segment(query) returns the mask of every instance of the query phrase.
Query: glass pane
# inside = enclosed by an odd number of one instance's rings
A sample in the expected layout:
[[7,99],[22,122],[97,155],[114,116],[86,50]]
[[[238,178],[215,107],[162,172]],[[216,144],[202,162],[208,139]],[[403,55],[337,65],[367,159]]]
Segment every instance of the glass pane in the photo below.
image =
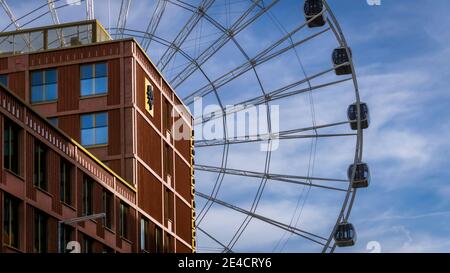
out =
[[61,36],[62,38],[61,30],[59,29],[51,29],[46,33],[48,33],[47,40],[47,48],[50,49],[60,48],[62,47],[62,43]]
[[106,63],[97,63],[99,64],[95,64],[95,77],[106,77],[107,75],[107,68]]
[[104,113],[100,113],[96,114],[96,127],[100,127],[107,126],[107,114],[106,112]]
[[96,129],[82,129],[81,132],[81,144],[85,146],[95,145],[94,138],[94,130]]
[[95,88],[94,93],[97,94],[102,94],[107,92],[107,79],[106,77],[102,77],[100,78],[95,78]]
[[85,80],[81,80],[81,96],[86,96],[93,95],[93,80],[91,79],[87,79]]
[[31,46],[33,51],[39,51],[44,49],[44,32],[42,31],[35,31],[37,32],[33,32],[30,34]]
[[45,80],[46,84],[55,83],[57,82],[57,76],[56,69],[52,69],[50,70],[46,70],[45,73]]
[[5,86],[7,86],[7,79],[8,79],[7,75],[3,74],[5,75],[0,75],[0,83],[4,85]]
[[49,84],[45,86],[45,96],[46,94],[45,100],[56,100],[57,98],[57,84]]
[[20,34],[14,35],[14,51],[16,54],[25,53],[29,52],[31,43],[30,42],[30,37],[29,33],[23,33],[25,34]]
[[0,37],[0,55],[13,53],[13,37],[11,34],[10,36],[2,37]]
[[81,68],[81,79],[85,79],[92,78],[93,76],[93,72],[92,67],[94,67],[90,64],[88,65],[82,65]]
[[41,85],[37,85],[39,86],[32,86],[31,95],[31,102],[40,102],[44,100],[43,93],[43,86]]
[[37,72],[32,72],[31,75],[32,81],[32,85],[42,85],[43,83],[43,78],[42,73],[44,72],[40,71],[35,71]]
[[89,115],[82,115],[81,118],[81,128],[84,129],[89,128],[93,128],[94,126],[93,117],[95,117],[91,114],[87,114]]
[[96,144],[106,144],[108,140],[108,128],[106,127],[99,127],[101,128],[96,128],[96,138],[95,140]]

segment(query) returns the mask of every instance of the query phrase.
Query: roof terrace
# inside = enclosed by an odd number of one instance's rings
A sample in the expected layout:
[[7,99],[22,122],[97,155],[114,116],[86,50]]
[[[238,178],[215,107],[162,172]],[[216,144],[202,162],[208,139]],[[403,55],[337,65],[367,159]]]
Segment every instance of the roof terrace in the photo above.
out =
[[0,33],[0,56],[21,54],[77,46],[112,40],[109,34],[97,20],[91,20],[87,21],[83,21],[35,28]]

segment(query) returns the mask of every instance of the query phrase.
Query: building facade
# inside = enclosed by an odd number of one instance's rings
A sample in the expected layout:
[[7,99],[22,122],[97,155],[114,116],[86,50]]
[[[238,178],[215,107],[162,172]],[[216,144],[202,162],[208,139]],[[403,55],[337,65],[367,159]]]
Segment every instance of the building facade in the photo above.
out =
[[[90,220],[71,226],[65,226],[59,236],[60,242],[78,241],[83,252],[195,252],[193,156],[192,143],[192,116],[134,39],[112,40],[96,20],[0,34],[0,82],[4,85],[0,92],[10,101],[0,103],[7,108],[2,109],[3,170],[0,187],[3,245],[0,251],[45,252],[56,252],[58,238],[54,237],[58,221],[104,212],[108,215],[102,220]],[[20,118],[13,118],[9,104],[16,105],[15,111],[20,108]],[[61,140],[54,146],[53,137]]]

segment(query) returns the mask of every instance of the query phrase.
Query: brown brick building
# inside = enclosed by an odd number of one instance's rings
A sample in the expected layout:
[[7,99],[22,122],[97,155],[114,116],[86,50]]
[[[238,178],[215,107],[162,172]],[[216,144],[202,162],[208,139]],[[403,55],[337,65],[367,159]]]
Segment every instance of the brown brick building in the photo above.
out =
[[[192,117],[176,95],[134,39],[112,40],[100,24],[95,20],[0,34],[0,80],[6,87],[0,86],[0,103],[2,134],[1,158],[0,207],[2,243],[0,252],[56,252],[59,233],[61,242],[78,241],[83,252],[191,252],[195,250],[192,153]],[[57,221],[106,212],[106,218],[64,226],[61,233],[57,231]],[[189,137],[180,139],[178,132],[182,132]],[[181,130],[174,129],[174,123]]]

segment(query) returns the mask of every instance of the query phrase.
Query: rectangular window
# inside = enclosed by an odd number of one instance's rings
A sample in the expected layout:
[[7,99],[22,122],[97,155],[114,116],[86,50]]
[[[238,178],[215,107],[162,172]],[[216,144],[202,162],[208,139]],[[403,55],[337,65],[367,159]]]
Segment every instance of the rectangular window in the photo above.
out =
[[57,93],[57,73],[56,69],[47,69],[49,70],[44,70],[31,72],[31,103],[38,103],[56,100],[58,96]]
[[4,74],[0,75],[0,83],[4,85],[6,88],[8,85],[8,76],[7,74]]
[[113,225],[113,203],[114,197],[113,199],[113,194],[108,191],[104,190],[103,193],[103,211],[104,211],[106,215],[104,221],[104,226],[110,229],[112,229]]
[[[172,151],[169,145],[170,144],[165,143],[163,153],[164,151],[163,158],[163,162],[164,166],[163,166],[166,177],[167,180],[167,175],[173,176],[172,175],[173,171],[172,173],[173,166],[172,155],[173,157]],[[168,180],[167,182],[170,184]]]
[[58,118],[56,117],[51,117],[53,118],[48,118],[49,122],[54,126],[57,127],[58,125]]
[[87,177],[84,177],[83,182],[83,192],[82,196],[83,204],[83,215],[91,215],[93,212],[93,197],[92,193],[93,189],[93,183],[91,179]]
[[95,64],[89,64],[81,66],[81,96],[92,96],[106,94],[107,92],[108,86],[107,63],[97,63]]
[[168,225],[172,225],[173,223],[174,208],[173,203],[173,193],[167,188],[165,188],[164,195],[164,213],[166,221],[165,225],[169,228],[172,228]]
[[140,247],[142,252],[148,252],[149,250],[149,239],[148,228],[149,224],[147,219],[141,218],[140,238]]
[[46,159],[46,151],[47,149],[45,145],[38,141],[35,141],[34,154],[34,173],[33,177],[34,181],[34,185],[39,188],[46,191],[47,189],[47,181],[46,172],[47,168]]
[[163,249],[163,238],[162,229],[159,227],[155,225],[155,253],[162,253]]
[[164,101],[163,108],[163,127],[164,131],[168,131],[171,132],[172,116],[172,109],[171,105],[168,100],[165,99]]
[[47,240],[48,236],[47,231],[47,223],[48,217],[42,213],[36,211],[34,217],[34,252],[37,253],[46,253],[47,251]]
[[100,112],[98,113],[86,114],[81,116],[81,144],[85,146],[102,145],[108,143],[108,116],[107,112]]
[[3,215],[3,243],[7,245],[12,247],[19,248],[19,201],[16,199],[9,196],[9,195],[4,194]]
[[120,236],[124,238],[127,238],[128,236],[128,221],[129,207],[125,204],[121,202],[120,205]]
[[19,136],[20,128],[10,120],[5,118],[4,121],[4,168],[9,170],[16,174],[19,174],[19,160],[20,158],[18,142],[19,144]]
[[60,164],[60,200],[65,203],[69,205],[73,204],[72,203],[72,195],[71,174],[71,165],[65,160],[61,159]]
[[83,246],[82,253],[92,253],[93,245],[93,240],[89,237],[85,235],[83,235]]
[[60,253],[64,253],[72,251],[67,249],[67,245],[71,240],[72,242],[73,227],[66,225],[62,225],[61,231],[60,235],[61,245]]

